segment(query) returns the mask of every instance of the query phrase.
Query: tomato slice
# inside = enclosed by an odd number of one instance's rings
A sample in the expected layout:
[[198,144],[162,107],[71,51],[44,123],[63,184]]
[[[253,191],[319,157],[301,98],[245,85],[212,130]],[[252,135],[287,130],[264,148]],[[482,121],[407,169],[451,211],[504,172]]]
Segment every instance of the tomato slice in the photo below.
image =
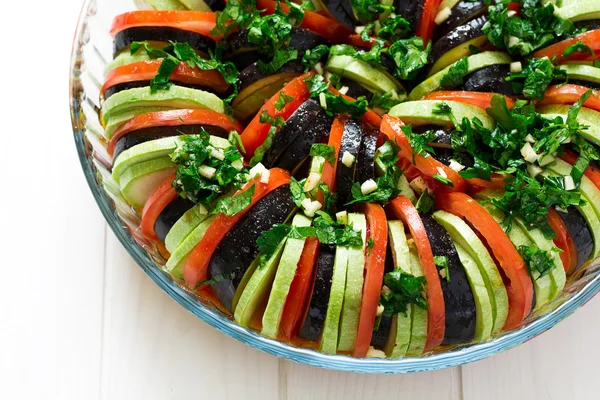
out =
[[144,236],[152,240],[159,240],[154,229],[155,223],[158,217],[161,213],[177,196],[176,190],[171,186],[176,177],[175,173],[163,181],[154,191],[145,204],[142,212],[141,231]]
[[[309,11],[304,11],[304,17],[299,27],[303,29],[309,30],[320,35],[334,43],[342,43],[347,37],[353,33],[351,30],[332,19],[315,12]],[[276,8],[276,2],[269,0],[257,0],[256,3],[257,9],[264,10],[262,15],[269,15],[274,13]],[[282,2],[280,4],[281,10],[285,13],[289,13],[289,5]]]
[[[537,105],[562,104],[571,105],[577,102],[583,94],[590,90],[590,89],[584,86],[569,84],[564,84],[560,85],[556,85],[549,87],[545,94],[543,99]],[[595,96],[590,96],[584,104],[585,107],[600,111],[600,99],[596,97],[599,92],[594,91]]]
[[439,6],[442,0],[424,0],[422,12],[420,21],[417,29],[416,36],[422,38],[425,44],[432,40],[434,30],[436,25],[434,21],[437,15]]
[[431,247],[426,231],[418,212],[409,199],[404,196],[399,196],[391,201],[386,207],[394,217],[399,218],[409,229],[413,239],[414,239],[427,283],[426,287],[426,291],[428,307],[428,321],[427,338],[425,351],[431,350],[437,347],[442,343],[445,332],[445,305],[438,270],[435,264]]
[[453,186],[446,185],[435,180],[435,191],[456,191],[463,192],[466,188],[465,180],[454,170],[430,156],[426,157],[419,155],[413,155],[413,150],[408,139],[401,128],[404,124],[398,119],[385,114],[381,126],[381,132],[387,136],[390,140],[394,140],[400,148],[400,155],[409,160],[414,160],[414,166],[426,176],[432,178],[436,175],[444,175],[452,182]]
[[309,304],[309,291],[312,285],[314,276],[314,272],[319,246],[318,238],[310,237],[307,238],[298,264],[296,273],[290,287],[280,323],[280,339],[287,341],[298,335],[301,321]]
[[504,327],[505,330],[516,328],[531,313],[534,292],[532,282],[526,266],[519,253],[502,228],[486,210],[476,201],[464,193],[441,193],[436,196],[436,208],[449,212],[467,220],[485,239],[508,280],[506,283],[509,301],[509,310],[507,320]]
[[153,10],[140,10],[129,12],[116,16],[111,27],[110,33],[113,37],[119,32],[132,27],[156,26],[173,28],[185,30],[197,33],[218,40],[220,36],[215,36],[210,33],[216,24],[216,13],[212,12],[206,12],[182,10],[165,10],[161,11]]
[[[600,189],[600,169],[592,165],[589,165],[584,174],[588,178],[594,183],[594,185]],[[568,163],[574,165],[578,158],[577,154],[569,150],[564,150],[564,152],[559,158]]]
[[[401,156],[398,161],[396,165],[400,167],[408,181],[410,182],[418,177],[423,177],[422,173],[414,166],[410,160],[406,158]],[[428,178],[427,176],[423,178]]]
[[[379,128],[381,124],[382,118],[376,113],[369,108],[368,107],[366,112],[361,119],[361,121],[369,124],[375,128]],[[349,101],[356,101],[356,99],[346,95],[342,94],[336,89],[330,85],[330,89],[332,93],[336,95],[341,95],[345,99]]]
[[210,110],[198,109],[178,109],[165,111],[147,113],[135,117],[122,124],[115,132],[108,145],[108,152],[112,155],[119,139],[132,132],[142,129],[152,127],[197,125],[216,126],[228,132],[233,131],[242,132],[243,128],[241,124],[237,121],[232,121],[227,115]]
[[558,237],[552,240],[557,247],[562,250],[560,257],[566,273],[568,274],[573,271],[577,266],[578,260],[578,256],[574,241],[563,221],[555,210],[551,208],[549,209],[548,220],[550,225]]
[[[331,192],[335,191],[337,165],[337,161],[339,158],[342,138],[345,127],[344,118],[339,116],[334,119],[327,144],[334,147],[335,151],[335,161],[332,166],[327,162],[325,162],[321,175],[321,181],[325,183],[329,188]],[[320,190],[317,196],[317,200],[323,204],[324,198],[323,194]]]
[[256,185],[255,192],[253,196],[251,205],[244,210],[232,216],[228,216],[224,214],[219,214],[213,221],[204,236],[194,249],[184,267],[184,279],[189,288],[193,288],[200,282],[207,279],[207,268],[213,253],[215,249],[223,238],[238,221],[260,200],[269,193],[275,189],[290,182],[290,176],[287,171],[277,168],[271,169],[268,183],[264,183],[260,182],[260,178],[254,179],[247,183],[237,194],[248,189],[253,185]]
[[[271,125],[260,122],[260,115],[263,111],[267,111],[273,118],[280,116],[286,120],[290,117],[293,112],[311,96],[304,80],[309,77],[315,74],[311,71],[292,80],[266,102],[257,114],[248,125],[241,135],[241,139],[248,159],[253,155],[255,151],[266,139]],[[286,96],[290,96],[294,99],[289,102],[280,110],[275,109],[275,102],[279,99],[280,93],[284,93]]]
[[[100,92],[103,93],[109,88],[119,84],[140,81],[148,81],[154,78],[158,73],[162,60],[149,60],[123,65],[115,68],[108,73],[104,84]],[[170,77],[171,81],[187,84],[201,85],[220,93],[226,92],[230,85],[225,82],[221,73],[216,70],[202,70],[199,68],[192,68],[186,63],[181,62]]]
[[[496,93],[473,92],[465,91],[438,91],[430,94],[423,99],[426,100],[440,100],[445,101],[447,100],[460,102],[476,106],[485,110],[487,108],[491,107],[491,100],[494,95],[499,95]],[[510,97],[503,96],[505,99],[509,108],[513,108],[514,102]]]
[[353,352],[353,356],[362,358],[366,356],[371,342],[383,280],[388,239],[388,233],[387,220],[384,209],[378,204],[374,203],[363,203],[358,208],[359,211],[365,214],[367,221],[367,240],[372,239],[373,246],[365,250],[365,278],[363,288],[362,302],[358,326],[357,336]]
[[577,52],[568,57],[564,57],[563,55],[567,48],[579,42],[582,42],[590,48],[596,55],[600,50],[600,29],[596,29],[578,35],[572,38],[567,39],[549,46],[543,49],[537,51],[532,54],[532,57],[537,58],[542,58],[547,57],[552,60],[556,55],[556,62],[560,64],[566,61],[570,61],[593,60],[594,58],[588,53],[583,54]]
[[467,179],[468,193],[473,195],[483,190],[492,190],[496,191],[500,190],[504,190],[506,183],[506,178],[509,176],[493,173],[489,181],[483,179],[477,178],[473,178]]

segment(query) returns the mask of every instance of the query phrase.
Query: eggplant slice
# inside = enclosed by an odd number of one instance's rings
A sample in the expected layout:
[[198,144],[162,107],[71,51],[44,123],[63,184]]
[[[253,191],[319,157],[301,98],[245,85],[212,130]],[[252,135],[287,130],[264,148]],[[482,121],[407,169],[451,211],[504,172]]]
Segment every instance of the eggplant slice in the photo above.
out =
[[[290,131],[296,133],[291,135],[291,140],[278,159],[272,165],[289,171],[296,171],[310,155],[310,150],[313,144],[323,142],[329,135],[333,121],[333,118],[327,115],[325,111],[315,100],[309,99],[303,105],[308,103],[306,109],[310,108],[310,114],[305,117],[299,115],[293,120],[289,119],[285,126],[281,128],[276,136],[282,141],[286,141],[284,135]],[[280,135],[281,131],[290,125],[290,129]]]
[[340,23],[345,26],[352,30],[358,26],[362,23],[357,19],[355,15],[352,7],[351,0],[319,0],[331,16]]
[[[337,209],[340,210],[344,209],[344,205],[353,199],[351,190],[354,183],[355,174],[359,150],[364,134],[363,129],[359,123],[351,118],[345,121],[344,133],[342,137],[338,161],[337,162],[336,182],[337,202]],[[346,152],[350,153],[354,157],[354,161],[350,167],[346,166],[342,161],[343,157]]]
[[194,49],[206,54],[215,49],[216,43],[212,38],[202,35],[198,33],[175,28],[159,26],[146,26],[142,27],[132,27],[119,32],[115,35],[113,49],[113,56],[115,57],[124,49],[129,46],[134,42],[152,41],[165,42],[187,42]]
[[254,205],[226,235],[217,246],[208,265],[209,277],[233,275],[211,285],[214,292],[225,308],[232,311],[232,302],[236,291],[246,271],[259,254],[258,246],[256,242],[262,232],[267,231],[274,225],[284,223],[295,209],[295,205],[292,199],[288,185],[283,185],[268,194]]
[[130,132],[117,140],[113,156],[113,160],[116,160],[122,152],[136,145],[161,138],[175,136],[179,136],[183,134],[192,135],[197,135],[201,133],[203,129],[213,136],[228,137],[226,136],[230,133],[217,126],[203,125],[183,125],[179,126],[162,126],[145,128]]
[[[448,262],[447,277],[440,277],[441,284],[444,298],[446,319],[445,324],[445,336],[443,341],[444,345],[462,344],[471,342],[474,338],[476,319],[476,313],[474,297],[465,271],[450,236],[440,224],[429,214],[423,214],[421,218],[426,229],[427,234],[434,256],[446,257]],[[444,268],[437,267],[442,272]]]
[[474,72],[470,74],[465,78],[462,90],[476,92],[490,92],[502,94],[508,96],[515,96],[511,83],[506,81],[505,78],[509,76],[510,68],[508,65],[493,65]]
[[355,99],[361,96],[365,97],[367,101],[370,102],[374,94],[374,93],[364,87],[358,83],[345,77],[340,77],[340,83],[344,88],[344,86],[348,88],[347,95]]
[[413,32],[416,32],[420,22],[424,7],[425,0],[395,0],[393,4],[395,9],[395,13],[400,15],[404,18],[411,22],[411,28]]
[[379,137],[379,132],[373,129],[370,129],[363,125],[365,132],[358,155],[357,174],[358,181],[362,183],[370,179],[375,180],[375,155],[377,148],[377,144]]
[[571,206],[565,210],[556,210],[558,214],[563,221],[576,246],[578,256],[577,269],[587,261],[593,252],[594,244],[593,237],[589,227],[585,219],[575,207]]
[[336,250],[336,246],[332,245],[320,244],[312,293],[307,312],[299,332],[299,337],[306,340],[312,341],[316,341],[320,338],[323,328],[329,301],[331,288]]
[[[380,321],[378,328],[373,330],[371,341],[370,345],[379,350],[384,350],[388,340],[391,330],[393,319],[394,318],[386,317],[382,315]],[[388,246],[387,246],[385,262],[384,267],[384,275],[391,272],[395,269],[395,264],[391,246],[390,242],[388,240]]]
[[173,226],[183,215],[186,212],[194,206],[194,203],[177,195],[177,197],[169,203],[159,215],[155,222],[154,231],[162,243],[165,239],[170,230]]
[[[228,60],[234,63],[239,70],[243,70],[261,59],[258,46],[248,41],[248,30],[245,29],[231,34],[228,39],[228,43],[230,50],[227,56]],[[296,28],[292,28],[290,35],[290,40],[289,47],[298,51],[298,58],[301,59],[305,52],[322,44],[327,45],[329,44],[328,40],[318,34],[306,29]]]
[[457,3],[452,9],[451,15],[442,23],[435,28],[435,37],[440,38],[446,35],[458,26],[465,24],[482,14],[486,13],[488,7],[483,0],[477,0],[473,1],[463,0]]
[[220,11],[224,10],[225,6],[226,5],[224,0],[203,0],[206,5],[213,11]]
[[[482,36],[484,36],[483,27],[487,21],[487,17],[481,16],[470,21],[463,25],[457,27],[439,38],[432,46],[429,58],[429,62],[432,66],[447,53],[460,45]],[[468,3],[472,5],[476,3]]]

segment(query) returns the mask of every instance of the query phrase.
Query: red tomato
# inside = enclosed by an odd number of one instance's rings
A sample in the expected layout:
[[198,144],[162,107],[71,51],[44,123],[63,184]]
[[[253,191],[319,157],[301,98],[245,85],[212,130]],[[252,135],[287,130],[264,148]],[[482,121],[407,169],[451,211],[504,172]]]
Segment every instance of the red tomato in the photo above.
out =
[[353,353],[354,357],[365,357],[369,349],[371,341],[383,280],[388,239],[388,233],[387,220],[384,209],[378,204],[374,203],[364,203],[358,206],[359,211],[365,214],[367,221],[367,240],[372,239],[373,246],[365,250],[365,276],[363,288],[362,302],[359,320],[357,336]]
[[177,109],[167,111],[153,112],[136,116],[120,126],[115,132],[108,145],[108,151],[112,155],[118,140],[127,134],[144,128],[164,126],[169,126],[202,125],[219,127],[228,132],[233,131],[241,132],[243,129],[242,125],[237,121],[233,121],[226,115],[211,110],[195,109]]
[[282,315],[280,325],[280,340],[288,341],[297,335],[310,300],[309,293],[313,280],[316,261],[318,255],[319,243],[318,239],[310,236],[306,241],[297,268],[294,278],[290,287]]
[[409,228],[411,235],[415,242],[424,273],[427,282],[426,289],[428,308],[428,330],[425,351],[431,350],[437,347],[442,343],[445,332],[445,304],[438,271],[434,261],[433,255],[429,240],[424,226],[418,212],[409,199],[404,196],[399,196],[391,201],[386,207],[394,217],[398,218]]
[[532,281],[525,264],[519,253],[502,228],[486,210],[476,201],[464,193],[439,193],[436,197],[436,208],[449,212],[467,220],[485,239],[508,280],[505,282],[509,300],[509,310],[507,320],[503,329],[507,330],[517,328],[530,313],[534,294]]
[[[108,89],[118,84],[139,81],[148,81],[154,78],[158,73],[162,60],[149,60],[123,65],[115,68],[108,73],[104,84],[101,90],[102,95]],[[218,93],[222,93],[226,92],[230,85],[225,82],[221,73],[216,70],[202,70],[199,68],[192,68],[186,63],[181,62],[169,79],[175,82],[198,85],[212,89]]]
[[206,36],[211,37],[216,40],[220,39],[220,36],[215,36],[210,33],[216,24],[216,13],[210,12],[171,10],[158,11],[154,10],[139,10],[126,13],[116,16],[111,27],[110,33],[113,37],[119,32],[129,28],[136,27],[152,26],[167,27],[185,30],[197,33]]
[[[438,91],[430,94],[423,99],[428,100],[456,101],[476,106],[484,109],[491,107],[491,98],[497,93],[470,92],[468,91]],[[514,101],[510,98],[503,96],[505,99],[509,108],[512,108]]]
[[493,190],[495,191],[500,190],[504,190],[506,184],[505,180],[509,176],[493,173],[489,181],[482,179],[477,178],[473,178],[467,179],[468,193],[473,195],[483,190]]
[[452,191],[463,192],[466,188],[465,180],[454,170],[442,163],[436,160],[432,156],[426,157],[419,155],[413,155],[413,150],[407,137],[401,129],[403,125],[402,121],[396,118],[385,115],[381,125],[381,132],[387,136],[390,140],[394,140],[400,148],[400,155],[409,160],[414,160],[414,166],[426,176],[433,178],[435,174],[440,176],[441,172],[453,183],[452,187],[441,183],[436,180],[435,185],[436,191]]
[[596,55],[600,50],[600,29],[589,31],[549,46],[543,49],[537,51],[532,54],[532,57],[537,58],[542,58],[547,57],[552,60],[556,55],[556,62],[560,64],[566,61],[594,60],[594,58],[588,53],[583,54],[577,52],[568,57],[564,57],[563,55],[567,48],[579,42],[582,42],[590,48]]
[[[246,158],[251,158],[255,151],[266,139],[271,125],[260,122],[260,114],[265,110],[273,117],[281,116],[284,120],[288,119],[294,111],[310,97],[310,93],[304,80],[309,77],[314,75],[314,72],[309,72],[292,80],[278,92],[267,101],[248,125],[241,135],[241,139],[245,150]],[[275,104],[279,98],[281,92],[294,99],[289,102],[280,110],[275,109]]]
[[277,188],[290,182],[290,176],[288,172],[278,168],[272,168],[270,172],[269,182],[265,184],[256,179],[249,182],[237,194],[248,189],[253,185],[256,185],[255,192],[252,199],[252,204],[244,210],[233,216],[228,216],[224,214],[219,214],[213,221],[204,236],[191,253],[189,258],[184,267],[184,279],[189,288],[195,288],[198,283],[207,279],[207,268],[213,253],[215,249],[223,238],[238,221],[260,200],[270,192]]
[[[577,102],[583,94],[590,90],[590,89],[583,86],[568,84],[564,84],[560,85],[555,85],[548,88],[542,100],[537,104],[539,105],[562,104],[571,105]],[[600,111],[600,100],[598,97],[598,92],[594,91],[594,95],[590,96],[584,104],[585,107]]]
[[441,0],[424,0],[423,8],[420,21],[417,30],[416,35],[423,39],[425,44],[432,40],[435,27],[436,26],[435,21],[438,11]]
[[[304,17],[299,27],[303,29],[309,30],[320,35],[334,43],[342,43],[348,36],[352,34],[352,31],[338,22],[332,19],[315,12],[309,11],[304,11]],[[277,2],[268,0],[256,0],[257,9],[264,10],[263,15],[274,14]],[[282,11],[286,14],[289,10],[289,6],[282,2],[280,5]]]
[[[600,189],[600,169],[596,168],[595,166],[589,165],[586,170],[584,175],[594,183],[594,185]],[[578,155],[573,152],[569,150],[564,150],[564,154],[559,157],[566,162],[573,165],[577,162]]]
[[149,198],[145,204],[142,213],[141,229],[144,236],[152,240],[159,240],[154,229],[156,220],[162,212],[177,196],[176,190],[172,187],[172,182],[176,179],[176,174],[173,174],[160,184]]
[[578,255],[573,238],[571,236],[564,222],[555,210],[551,208],[548,215],[548,221],[557,236],[553,241],[556,246],[557,247],[562,250],[560,257],[566,273],[569,274],[576,269],[578,261]]

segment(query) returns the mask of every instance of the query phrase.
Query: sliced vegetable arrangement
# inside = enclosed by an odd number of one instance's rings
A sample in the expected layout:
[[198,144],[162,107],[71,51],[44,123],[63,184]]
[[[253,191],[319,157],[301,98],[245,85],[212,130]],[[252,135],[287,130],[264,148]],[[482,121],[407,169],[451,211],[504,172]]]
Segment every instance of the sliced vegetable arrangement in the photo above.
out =
[[144,0],[144,9],[117,16],[112,27],[114,59],[106,68],[101,117],[112,170],[111,193],[118,186],[122,196],[141,216],[140,233],[165,256],[164,271],[189,291],[209,302],[238,323],[269,338],[331,354],[386,358],[411,357],[453,346],[488,341],[499,333],[520,328],[531,318],[544,314],[561,295],[569,277],[600,257],[600,85],[600,3],[596,1],[482,1],[462,0],[378,1]]

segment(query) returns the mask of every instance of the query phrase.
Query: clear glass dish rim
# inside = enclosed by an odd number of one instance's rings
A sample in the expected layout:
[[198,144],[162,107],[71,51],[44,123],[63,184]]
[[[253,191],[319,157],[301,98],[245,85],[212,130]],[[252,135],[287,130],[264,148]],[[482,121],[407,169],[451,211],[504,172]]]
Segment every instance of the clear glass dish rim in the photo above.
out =
[[236,340],[273,355],[296,362],[328,369],[349,372],[387,374],[429,371],[461,365],[483,359],[498,353],[515,347],[533,338],[551,328],[582,306],[600,291],[600,273],[567,301],[548,314],[515,331],[503,335],[488,342],[470,345],[466,347],[417,358],[404,358],[392,360],[371,359],[360,359],[339,355],[327,355],[308,349],[294,347],[290,345],[263,337],[256,333],[240,326],[216,312],[204,306],[192,295],[180,288],[161,271],[152,260],[135,242],[131,235],[122,224],[107,195],[97,182],[95,173],[86,152],[85,128],[78,128],[79,108],[74,106],[73,84],[77,78],[73,73],[77,60],[77,51],[90,5],[96,0],[84,0],[74,39],[70,63],[69,94],[73,133],[79,159],[87,182],[96,202],[109,226],[129,254],[143,271],[164,291],[187,310],[208,324]]

